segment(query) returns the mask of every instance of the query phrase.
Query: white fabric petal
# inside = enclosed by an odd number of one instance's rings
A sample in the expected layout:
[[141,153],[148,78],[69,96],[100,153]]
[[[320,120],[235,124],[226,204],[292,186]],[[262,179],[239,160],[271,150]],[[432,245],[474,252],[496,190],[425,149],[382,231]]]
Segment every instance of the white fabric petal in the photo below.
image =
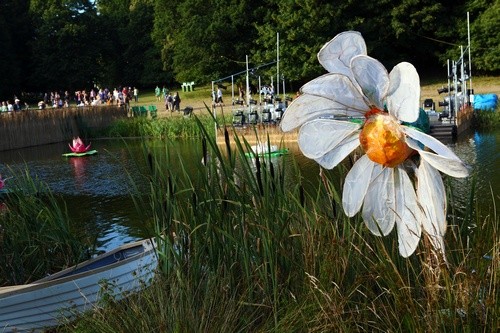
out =
[[365,197],[362,213],[363,219],[368,228],[373,234],[378,236],[382,235],[386,236],[392,231],[395,221],[395,199],[394,168],[385,168],[378,164],[375,164],[372,174],[372,178]]
[[399,120],[411,123],[417,121],[419,114],[420,92],[420,82],[418,74],[415,68],[411,63],[403,62],[395,66],[389,75],[390,79],[390,84],[387,99],[387,107],[389,112]]
[[314,160],[323,167],[327,169],[332,169],[348,156],[351,152],[355,150],[360,144],[359,139],[359,135],[356,131],[348,137],[340,144],[329,152],[319,158]]
[[431,165],[442,172],[454,177],[461,178],[468,176],[468,171],[464,164],[458,157],[454,158],[436,154],[428,151],[423,150],[419,145],[418,142],[411,138],[407,138],[406,142],[409,147],[417,151],[422,159],[424,159]]
[[352,217],[360,210],[369,186],[372,175],[372,173],[375,163],[369,159],[367,155],[363,155],[354,165],[346,177],[343,186],[342,204],[346,215]]
[[324,117],[344,116],[357,117],[362,116],[364,113],[339,103],[329,98],[307,94],[303,94],[294,100],[287,108],[280,123],[281,129],[286,132],[292,130],[313,119]]
[[301,150],[306,157],[313,159],[321,157],[339,145],[346,137],[350,136],[353,132],[357,131],[361,128],[360,124],[347,121],[340,121],[329,119],[315,119],[304,124],[300,129],[298,137],[298,143]]
[[370,109],[369,105],[370,105],[369,101],[356,86],[351,79],[344,75],[336,74],[325,74],[305,84],[301,89],[301,93],[325,97],[333,100],[337,103],[351,109],[360,111],[361,116]]
[[418,204],[416,195],[411,181],[407,173],[399,165],[395,170],[395,187],[396,209],[396,222],[398,237],[398,244],[400,255],[406,258],[410,256],[416,249],[420,240],[422,230],[421,223],[424,218],[423,212]]
[[423,159],[422,159],[416,173],[418,181],[417,188],[417,197],[426,217],[423,224],[424,229],[429,236],[434,247],[435,248],[441,250],[444,254],[444,245],[443,238],[445,234],[447,225],[446,216],[447,205],[445,188],[440,173],[430,165]]
[[377,60],[365,55],[361,55],[353,58],[351,62],[351,67],[355,81],[358,83],[363,93],[373,105],[382,110],[384,109],[384,104],[383,99],[386,97],[389,86],[389,75],[385,67]]
[[335,36],[330,42],[326,43],[318,53],[318,59],[321,65],[330,73],[338,73],[351,76],[350,63],[351,59],[356,55],[367,54],[366,44],[360,33],[355,31],[346,31]]
[[[468,170],[466,166],[454,152],[441,142],[435,138],[422,132],[410,127],[403,126],[403,131],[409,136],[414,139],[418,141],[433,151],[437,154],[449,160],[455,170],[453,174],[458,174],[453,177],[465,177],[469,174]],[[445,173],[449,174],[446,169],[442,171],[439,167],[438,169]]]

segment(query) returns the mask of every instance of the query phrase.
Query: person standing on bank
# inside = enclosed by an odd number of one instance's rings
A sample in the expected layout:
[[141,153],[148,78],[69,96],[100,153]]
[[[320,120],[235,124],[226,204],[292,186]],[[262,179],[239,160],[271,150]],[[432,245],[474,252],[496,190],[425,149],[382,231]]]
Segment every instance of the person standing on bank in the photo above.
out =
[[173,106],[175,111],[180,112],[180,105],[181,99],[178,93],[179,92],[175,92],[174,96],[173,97]]
[[134,87],[133,92],[133,96],[136,103],[138,102],[138,88],[136,87]]
[[157,85],[155,89],[155,95],[157,99],[157,101],[161,101],[161,91],[158,85]]

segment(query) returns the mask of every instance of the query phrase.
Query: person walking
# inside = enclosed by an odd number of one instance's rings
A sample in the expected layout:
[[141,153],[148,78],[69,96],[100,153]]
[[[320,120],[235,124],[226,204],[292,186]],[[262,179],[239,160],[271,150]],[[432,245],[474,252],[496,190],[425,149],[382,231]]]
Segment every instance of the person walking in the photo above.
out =
[[217,104],[223,106],[224,106],[223,97],[223,95],[221,87],[219,85],[217,92]]

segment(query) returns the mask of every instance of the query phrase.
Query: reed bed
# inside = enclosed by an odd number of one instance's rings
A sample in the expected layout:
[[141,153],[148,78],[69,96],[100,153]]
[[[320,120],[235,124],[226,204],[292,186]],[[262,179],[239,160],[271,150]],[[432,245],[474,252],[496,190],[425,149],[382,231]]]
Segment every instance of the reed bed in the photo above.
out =
[[500,125],[500,106],[495,110],[484,110],[480,111],[475,109],[472,120],[472,124],[473,128],[483,130],[498,128]]
[[2,193],[0,216],[0,286],[13,285],[29,283],[89,258],[92,252],[90,248],[93,241],[84,236],[83,230],[77,230],[71,221],[63,201],[55,197],[47,186],[38,180],[32,178],[27,170],[10,170],[10,174],[16,174],[15,178],[9,180],[10,192]]
[[[448,263],[440,262],[427,241],[423,241],[414,255],[407,259],[398,256],[396,237],[379,238],[369,233],[359,217],[347,218],[341,208],[342,181],[352,161],[348,161],[335,170],[321,172],[321,185],[314,190],[307,190],[297,166],[280,163],[278,158],[245,158],[250,143],[237,136],[230,138],[230,131],[221,125],[225,144],[220,146],[200,120],[194,118],[202,136],[202,153],[196,172],[171,173],[174,155],[168,153],[168,141],[163,152],[153,151],[144,144],[144,158],[150,167],[142,176],[149,181],[149,193],[134,193],[134,200],[145,221],[155,225],[161,263],[157,281],[147,290],[122,302],[107,301],[93,313],[61,328],[63,332],[396,332],[491,332],[500,329],[499,281],[500,225],[495,206],[497,194],[491,193],[492,211],[481,212],[471,206],[465,213],[457,211],[450,202],[450,226],[446,241]],[[467,229],[473,224],[479,230],[471,236]],[[452,191],[452,182],[447,182],[448,191]],[[184,163],[180,157],[177,163]]]
[[[177,139],[202,138],[202,133],[194,117],[187,117],[178,116],[174,117],[167,117],[155,119],[141,118],[129,118],[117,120],[106,130],[104,134],[109,137],[152,137],[160,139]],[[210,114],[201,114],[198,119],[208,130],[212,136],[216,129],[210,125],[214,123]]]

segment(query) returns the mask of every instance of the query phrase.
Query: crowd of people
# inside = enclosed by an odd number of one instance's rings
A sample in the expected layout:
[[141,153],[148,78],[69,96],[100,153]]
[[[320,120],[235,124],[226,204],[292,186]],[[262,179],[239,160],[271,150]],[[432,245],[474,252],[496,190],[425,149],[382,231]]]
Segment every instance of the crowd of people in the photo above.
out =
[[158,85],[157,87],[156,85],[155,92],[155,96],[157,100],[157,101],[161,101],[163,97],[166,110],[171,112],[175,111],[180,112],[180,104],[181,100],[180,96],[178,92],[175,92],[172,96],[172,94],[165,85],[161,90]]
[[0,108],[0,112],[16,112],[20,111],[24,109],[28,109],[30,107],[25,103],[22,104],[20,100],[16,97],[14,97],[14,104],[13,102],[12,104],[10,100],[4,101],[2,101]]
[[40,95],[36,107],[31,107],[25,102],[22,103],[16,95],[13,99],[14,103],[11,103],[11,100],[1,101],[0,112],[15,112],[32,109],[58,108],[69,107],[70,105],[83,106],[108,105],[127,105],[132,98],[136,102],[138,102],[139,92],[137,88],[125,87],[119,87],[111,91],[107,88],[93,88],[88,91],[84,90],[75,91],[72,95],[67,91],[61,92],[57,91],[49,92]]

